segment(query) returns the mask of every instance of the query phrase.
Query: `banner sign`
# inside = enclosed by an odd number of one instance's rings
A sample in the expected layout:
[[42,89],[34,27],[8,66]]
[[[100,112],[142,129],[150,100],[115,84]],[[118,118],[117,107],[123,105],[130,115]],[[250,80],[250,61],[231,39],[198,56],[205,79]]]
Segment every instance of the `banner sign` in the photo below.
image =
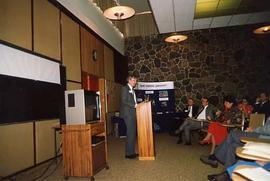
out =
[[138,82],[136,88],[138,90],[161,90],[174,89],[174,82],[172,81],[168,81],[164,82]]

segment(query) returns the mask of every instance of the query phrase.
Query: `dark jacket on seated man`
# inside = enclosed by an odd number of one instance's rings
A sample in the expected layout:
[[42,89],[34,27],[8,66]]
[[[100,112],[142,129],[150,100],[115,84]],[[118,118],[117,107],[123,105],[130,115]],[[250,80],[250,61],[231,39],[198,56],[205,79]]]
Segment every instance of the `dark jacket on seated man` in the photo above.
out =
[[269,97],[267,93],[261,93],[259,98],[254,105],[254,108],[253,112],[256,113],[265,114],[266,120],[270,115],[270,106]]
[[[188,118],[186,117],[191,117],[189,116],[190,114],[191,116],[192,117],[194,117],[198,114],[199,106],[198,106],[194,104],[193,106],[187,106],[187,107],[183,109],[183,119]],[[192,112],[190,113],[190,109]]]

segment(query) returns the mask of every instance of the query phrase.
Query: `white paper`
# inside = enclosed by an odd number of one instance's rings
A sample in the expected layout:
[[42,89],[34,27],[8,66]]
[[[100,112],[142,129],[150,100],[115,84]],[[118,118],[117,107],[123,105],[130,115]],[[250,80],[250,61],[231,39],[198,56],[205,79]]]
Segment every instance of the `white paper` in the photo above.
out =
[[255,167],[257,168],[248,168],[238,169],[233,172],[238,173],[243,176],[251,180],[262,181],[269,181],[270,179],[270,173],[266,170],[260,167]]
[[260,151],[256,150],[249,149],[245,149],[241,152],[244,154],[246,154],[257,157],[265,158],[270,160],[270,154]]
[[270,144],[268,143],[253,142],[250,142],[246,143],[244,147],[243,146],[244,150],[248,149],[246,150],[250,150],[257,151],[262,153],[269,154],[270,156]]

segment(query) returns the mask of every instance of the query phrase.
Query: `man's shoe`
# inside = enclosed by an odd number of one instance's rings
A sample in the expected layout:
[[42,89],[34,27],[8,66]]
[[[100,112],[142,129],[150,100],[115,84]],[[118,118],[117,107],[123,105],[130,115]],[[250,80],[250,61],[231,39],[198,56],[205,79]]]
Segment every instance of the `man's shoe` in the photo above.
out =
[[189,146],[192,145],[191,142],[186,142],[187,143],[183,144]]
[[209,175],[208,176],[208,180],[211,181],[225,181],[229,180],[229,176],[227,172],[226,171],[219,174]]
[[210,159],[209,156],[201,156],[200,159],[204,164],[207,164],[214,168],[217,168],[218,167],[218,163],[217,160]]
[[180,135],[179,138],[177,142],[177,144],[183,143],[182,142],[182,137]]
[[130,159],[134,159],[139,156],[137,155],[139,154],[133,154],[129,155],[126,155],[125,158]]

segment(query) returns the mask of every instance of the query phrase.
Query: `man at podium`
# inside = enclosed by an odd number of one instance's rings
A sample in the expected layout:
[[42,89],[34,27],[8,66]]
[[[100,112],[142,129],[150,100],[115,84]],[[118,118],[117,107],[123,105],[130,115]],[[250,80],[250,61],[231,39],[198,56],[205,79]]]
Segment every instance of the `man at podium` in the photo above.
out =
[[124,119],[127,129],[127,131],[126,136],[127,134],[126,140],[125,157],[129,159],[133,159],[137,157],[139,155],[135,153],[136,135],[136,124],[137,126],[136,119],[136,109],[135,109],[137,105],[135,92],[134,92],[133,88],[136,86],[137,80],[135,76],[130,75],[127,79],[127,85],[122,87],[121,93],[120,112],[120,117]]

